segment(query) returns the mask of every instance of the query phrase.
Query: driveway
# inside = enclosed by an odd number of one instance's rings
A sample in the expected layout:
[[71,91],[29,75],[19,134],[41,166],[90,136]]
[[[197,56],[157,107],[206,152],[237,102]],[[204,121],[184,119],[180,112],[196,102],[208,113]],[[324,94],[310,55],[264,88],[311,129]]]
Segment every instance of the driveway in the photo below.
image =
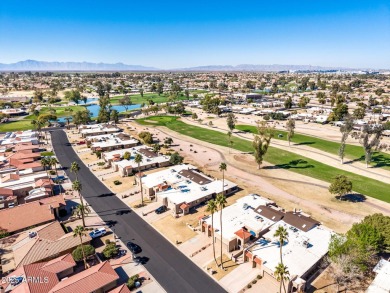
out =
[[110,196],[111,192],[104,184],[99,181],[81,161],[71,146],[64,131],[58,130],[51,133],[52,137],[53,147],[59,162],[66,170],[67,174],[71,180],[75,180],[75,175],[71,173],[69,169],[72,162],[77,161],[81,169],[78,176],[82,184],[82,194],[87,202],[104,221],[112,220],[116,223],[114,227],[116,235],[125,243],[129,241],[135,242],[142,247],[141,255],[149,258],[149,260],[145,265],[145,267],[161,285],[168,292],[225,292],[225,290],[215,281],[178,250],[152,227],[134,212],[121,215],[116,215],[116,210],[129,209],[121,200],[114,195]]

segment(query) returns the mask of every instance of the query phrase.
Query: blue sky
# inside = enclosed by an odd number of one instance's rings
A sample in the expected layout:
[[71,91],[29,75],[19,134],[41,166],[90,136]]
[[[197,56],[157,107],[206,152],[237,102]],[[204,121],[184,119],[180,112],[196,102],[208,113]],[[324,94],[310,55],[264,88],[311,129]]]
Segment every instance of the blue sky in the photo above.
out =
[[47,61],[81,61],[135,64],[167,69],[172,68],[206,65],[271,64],[306,64],[326,66],[363,67],[376,68],[390,68],[390,1],[343,0],[279,1],[246,0],[236,1],[206,1],[202,0],[194,1],[101,1],[97,0],[39,1],[0,0],[0,63],[10,63],[28,59]]

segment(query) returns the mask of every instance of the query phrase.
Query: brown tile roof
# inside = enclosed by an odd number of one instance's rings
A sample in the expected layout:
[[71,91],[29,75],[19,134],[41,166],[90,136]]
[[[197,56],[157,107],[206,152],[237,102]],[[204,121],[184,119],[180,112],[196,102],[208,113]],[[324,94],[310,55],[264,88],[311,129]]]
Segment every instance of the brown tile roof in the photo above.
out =
[[283,219],[283,221],[305,232],[309,231],[311,229],[316,226],[320,224],[321,223],[317,221],[298,212],[293,212],[289,211],[291,212],[286,212],[285,216]]
[[73,267],[77,265],[70,253],[67,254],[59,257],[48,262],[44,265],[43,264],[42,269],[48,272],[56,273],[57,274],[68,269]]
[[16,145],[15,145],[13,149],[14,149],[15,152],[26,150],[39,150],[39,146],[38,145],[34,145],[31,143],[21,143]]
[[58,278],[57,274],[76,265],[70,253],[66,255],[56,258],[48,262],[44,262],[26,265],[21,267],[15,271],[8,275],[8,277],[15,276],[24,276],[27,280],[33,278],[39,281],[33,282],[34,281],[24,282],[21,283],[12,290],[12,292],[23,293],[42,293],[47,292],[60,282]]
[[119,279],[119,277],[111,266],[108,261],[106,261],[70,277],[60,282],[49,291],[49,293],[89,293],[97,290]]
[[54,184],[52,180],[48,178],[44,178],[46,179],[39,179],[35,181],[35,187],[51,187],[52,184]]
[[243,228],[241,228],[241,229],[235,232],[234,234],[238,236],[239,238],[244,239],[250,238],[251,234],[250,232]]
[[157,154],[149,149],[145,148],[141,148],[143,149],[140,149],[137,151],[148,158],[153,158],[158,156]]
[[15,153],[10,157],[13,159],[21,159],[30,158],[34,159],[42,157],[40,156],[42,155],[38,152],[33,152],[30,150],[23,150]]
[[11,233],[12,232],[24,229],[31,226],[40,224],[55,220],[54,212],[51,211],[50,207],[55,208],[66,204],[62,195],[60,196],[56,196],[50,197],[36,201],[31,202],[26,204],[19,205],[13,208],[4,209],[0,210],[0,222],[1,228]]
[[276,222],[280,220],[284,217],[285,213],[282,212],[268,206],[260,206],[254,211],[257,213],[266,218],[275,222]]
[[[80,240],[78,237],[74,237],[72,233],[65,233],[58,221],[52,223],[43,229],[37,232],[37,236],[33,238],[24,240],[26,243],[19,242],[17,245],[14,245],[14,253],[15,265],[18,267],[50,258],[68,251],[80,245]],[[92,240],[89,235],[87,235],[82,237],[83,243],[87,243]],[[29,244],[29,240],[34,244]],[[16,250],[15,247],[19,247]]]
[[131,293],[131,292],[128,288],[126,284],[124,284],[120,286],[116,288],[115,288],[112,290],[107,293]]
[[193,171],[195,170],[188,169],[187,170],[183,170],[179,172],[179,174],[201,185],[207,184],[211,182],[211,180],[206,177],[203,176],[197,172]]

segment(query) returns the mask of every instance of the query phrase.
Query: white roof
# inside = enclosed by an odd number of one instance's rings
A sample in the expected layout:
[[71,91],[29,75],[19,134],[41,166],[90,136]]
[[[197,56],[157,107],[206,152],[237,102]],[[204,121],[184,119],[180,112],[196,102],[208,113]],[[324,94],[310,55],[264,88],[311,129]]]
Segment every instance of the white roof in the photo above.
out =
[[[280,263],[280,249],[278,241],[274,236],[276,229],[280,226],[284,226],[287,230],[289,235],[288,237],[289,241],[283,247],[283,263],[287,266],[291,276],[297,275],[299,278],[303,275],[327,253],[330,240],[333,232],[324,226],[317,226],[306,232],[296,229],[296,231],[290,229],[290,225],[281,220],[273,226],[271,227],[270,231],[263,236],[266,239],[271,239],[271,242],[259,244],[253,247],[251,250],[253,254],[262,259],[263,263],[270,271],[274,272],[275,268]],[[308,244],[308,246],[304,245],[305,240]]]
[[104,132],[118,132],[122,130],[118,127],[112,125],[102,124],[97,124],[95,125],[88,125],[92,127],[82,128],[81,127],[80,133],[83,134],[90,134]]
[[[158,192],[158,197],[167,198],[176,205],[185,202],[190,203],[214,193],[220,193],[222,190],[222,180],[214,180],[201,173],[201,176],[213,181],[206,184],[199,184],[194,181],[179,174],[178,173],[183,170],[196,170],[195,166],[182,164],[170,167],[162,171],[146,175],[142,179],[143,184],[149,188],[151,188],[167,182],[172,188],[166,191]],[[236,186],[236,184],[226,179],[224,181],[224,190],[226,190]]]
[[[235,233],[236,232],[245,226],[249,231],[253,231],[257,234],[273,225],[275,222],[261,216],[253,210],[258,207],[273,203],[272,201],[255,194],[251,194],[237,200],[234,204],[224,208],[222,213],[223,225],[223,237],[230,240],[236,238]],[[214,222],[213,226],[216,234],[220,234],[220,210],[214,214],[213,221]],[[211,216],[203,218],[208,225],[212,225]]]
[[41,172],[39,173],[34,173],[28,176],[23,176],[16,180],[11,180],[6,182],[2,182],[0,183],[0,187],[4,188],[8,188],[14,190],[25,188],[30,186],[35,187],[35,180],[40,179],[47,178],[47,176],[46,172]]
[[381,259],[378,263],[373,270],[373,271],[377,273],[376,277],[375,278],[367,290],[366,293],[386,293],[390,292],[390,262],[383,259]]

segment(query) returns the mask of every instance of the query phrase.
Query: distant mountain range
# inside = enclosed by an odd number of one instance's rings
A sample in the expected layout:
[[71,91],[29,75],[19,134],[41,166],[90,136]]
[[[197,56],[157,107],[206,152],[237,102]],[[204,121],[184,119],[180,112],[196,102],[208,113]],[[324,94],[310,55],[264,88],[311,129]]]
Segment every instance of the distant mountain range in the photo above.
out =
[[5,71],[48,71],[46,70],[55,71],[147,71],[158,70],[157,68],[141,66],[142,65],[128,65],[121,63],[110,64],[104,63],[78,62],[50,62],[31,60],[26,60],[15,63],[8,64],[4,64],[0,63],[0,70]]
[[0,63],[0,71],[194,71],[192,72],[201,71],[263,71],[274,72],[294,70],[295,71],[321,71],[338,70],[347,71],[360,70],[356,69],[339,67],[326,67],[307,65],[280,65],[276,64],[270,65],[261,65],[243,64],[235,66],[229,65],[213,65],[183,68],[177,68],[166,70],[157,68],[138,65],[129,65],[121,63],[110,64],[106,63],[76,62],[50,62],[31,60],[26,60],[15,63],[7,64]]

